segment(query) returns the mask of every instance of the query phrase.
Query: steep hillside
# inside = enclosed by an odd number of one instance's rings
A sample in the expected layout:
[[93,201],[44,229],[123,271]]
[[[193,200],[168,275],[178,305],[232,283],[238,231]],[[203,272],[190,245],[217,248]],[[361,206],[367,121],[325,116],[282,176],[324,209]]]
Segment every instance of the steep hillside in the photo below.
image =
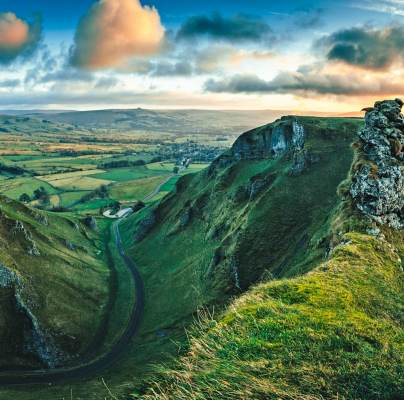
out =
[[[404,396],[402,337],[404,231],[402,227],[404,212],[404,119],[400,113],[402,101],[379,102],[366,115],[366,127],[360,131],[356,156],[351,170],[352,154],[347,143],[354,138],[359,122],[286,118],[243,135],[228,153],[203,174],[180,181],[176,194],[162,203],[135,231],[136,244],[133,253],[151,269],[146,273],[163,280],[168,289],[188,294],[188,302],[196,303],[191,297],[193,284],[226,290],[246,287],[266,271],[265,282],[251,289],[237,300],[219,317],[213,318],[209,313],[201,318],[191,334],[190,348],[173,369],[160,368],[161,375],[152,381],[145,394],[140,391],[134,397],[148,399],[398,399]],[[178,272],[172,281],[164,271],[168,269]],[[153,245],[155,250],[153,263],[147,247]],[[159,306],[168,313],[173,302]],[[340,198],[336,197],[336,188],[348,176],[339,188]],[[227,285],[220,285],[220,278],[227,278]],[[186,277],[193,282],[185,286]]]
[[100,249],[103,249],[103,243],[99,241],[98,234],[82,221],[72,216],[61,216],[32,209],[1,195],[0,203],[0,342],[8,345],[0,347],[0,367],[8,370],[13,367],[53,367],[71,362],[80,355],[84,355],[97,336],[108,300],[109,286],[109,270]]
[[245,290],[253,283],[265,278],[293,276],[310,270],[328,251],[326,237],[331,213],[338,203],[337,187],[347,175],[354,155],[350,146],[363,120],[299,117],[285,117],[275,122],[246,133],[239,138],[230,151],[215,161],[210,168],[196,175],[183,177],[177,184],[176,192],[164,200],[152,210],[145,210],[122,224],[126,234],[126,246],[132,246],[131,254],[145,274],[151,301],[146,306],[154,318],[167,326],[186,315],[190,314],[200,305],[226,300],[230,296]]

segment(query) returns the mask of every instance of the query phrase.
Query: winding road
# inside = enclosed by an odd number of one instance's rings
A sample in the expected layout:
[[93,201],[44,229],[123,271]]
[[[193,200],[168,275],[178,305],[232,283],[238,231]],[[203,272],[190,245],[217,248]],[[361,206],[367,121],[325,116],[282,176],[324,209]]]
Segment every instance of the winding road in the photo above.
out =
[[162,182],[150,193],[146,196],[144,197],[143,201],[146,202],[150,200],[156,195],[158,194],[162,186],[166,184],[171,178],[175,176],[176,175],[172,174],[169,176]]
[[122,219],[113,222],[112,229],[116,246],[121,257],[132,276],[134,282],[135,292],[135,303],[127,326],[121,337],[116,341],[108,352],[93,360],[74,367],[64,368],[58,368],[50,370],[18,371],[4,371],[0,372],[0,385],[6,386],[15,385],[42,384],[49,384],[68,381],[74,379],[82,379],[96,374],[115,363],[124,353],[133,338],[138,332],[144,308],[144,285],[140,274],[134,262],[126,255],[120,234],[119,225]]

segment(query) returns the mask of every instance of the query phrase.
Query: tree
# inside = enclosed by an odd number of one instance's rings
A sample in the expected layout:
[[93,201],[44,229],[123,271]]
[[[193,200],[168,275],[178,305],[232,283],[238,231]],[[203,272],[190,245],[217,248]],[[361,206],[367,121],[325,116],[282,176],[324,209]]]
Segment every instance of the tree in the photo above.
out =
[[24,203],[29,203],[31,200],[30,196],[26,193],[24,193],[20,195],[19,200],[20,201]]
[[41,187],[35,190],[33,194],[33,196],[35,200],[39,200],[43,198],[44,197],[49,197],[47,190],[42,186]]
[[174,166],[173,171],[174,174],[178,174],[179,170],[179,167],[178,166]]
[[46,189],[42,186],[41,187],[35,190],[33,194],[33,198],[36,200],[38,200],[41,204],[45,206],[50,204],[50,196]]

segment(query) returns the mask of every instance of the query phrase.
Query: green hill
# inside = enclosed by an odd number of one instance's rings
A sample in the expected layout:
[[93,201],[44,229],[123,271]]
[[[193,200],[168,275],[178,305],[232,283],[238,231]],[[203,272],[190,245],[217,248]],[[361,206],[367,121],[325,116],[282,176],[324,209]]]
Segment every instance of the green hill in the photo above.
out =
[[[404,209],[402,153],[393,154],[394,142],[382,138],[397,133],[391,126],[404,125],[402,117],[390,115],[397,111],[393,102],[385,108],[383,103],[375,116],[367,114],[367,124],[355,146],[358,150],[355,160],[350,144],[356,140],[363,120],[298,117],[287,117],[242,135],[228,152],[215,161],[209,169],[193,176],[184,177],[177,184],[176,191],[151,210],[146,210],[126,222],[128,246],[134,241],[131,254],[138,261],[146,280],[149,295],[145,323],[149,327],[168,327],[204,306],[190,332],[188,350],[172,365],[160,367],[145,387],[133,391],[134,398],[157,399],[395,399],[403,397],[402,316],[402,260],[404,256],[404,232],[396,227]],[[225,303],[224,311],[214,314],[210,305]],[[230,300],[240,292],[246,292],[235,300]]]
[[73,216],[63,216],[29,208],[1,195],[0,200],[0,299],[0,342],[8,345],[0,347],[0,367],[53,367],[71,362],[82,356],[93,346],[106,309],[109,295],[109,271],[105,259],[100,250],[104,248],[96,232],[90,229],[84,222]]
[[[404,392],[402,309],[404,240],[404,177],[403,168],[404,120],[400,113],[402,102],[396,101],[377,103],[364,119],[287,116],[241,135],[230,149],[202,171],[179,178],[173,191],[161,200],[153,202],[121,222],[120,229],[126,253],[136,264],[143,281],[145,297],[142,323],[138,334],[120,361],[103,371],[102,377],[82,377],[83,381],[48,387],[1,390],[0,394],[22,400],[67,398],[93,400],[104,398],[123,399],[190,400],[283,399],[311,400],[402,399]],[[11,335],[35,324],[30,312],[36,317],[44,338],[68,355],[60,363],[68,363],[76,355],[85,355],[97,341],[108,311],[109,273],[99,249],[104,249],[101,238],[108,223],[98,233],[73,214],[58,215],[30,209],[3,197],[0,204],[5,220],[0,236],[8,250],[0,256],[0,308],[0,333],[14,351],[4,353],[4,365],[50,365],[37,342],[36,351],[24,352],[26,335]],[[111,323],[121,328],[125,326],[124,310],[131,306],[129,280],[119,273],[115,278],[120,280]],[[28,311],[18,306],[20,292]]]
[[[210,168],[198,174],[183,177],[177,184],[176,191],[151,210],[144,210],[149,216],[137,223],[142,215],[136,215],[122,223],[126,236],[126,245],[132,248],[131,255],[143,270],[149,288],[150,298],[157,298],[150,305],[151,313],[166,324],[193,312],[202,305],[226,301],[231,296],[246,290],[252,284],[264,278],[294,276],[308,271],[326,254],[330,215],[339,202],[337,187],[348,174],[354,155],[350,146],[362,121],[354,119],[302,118],[286,117],[278,121],[246,133],[237,140],[232,149],[214,162]],[[304,139],[295,144],[294,125],[304,129]],[[168,299],[161,303],[160,298]]]

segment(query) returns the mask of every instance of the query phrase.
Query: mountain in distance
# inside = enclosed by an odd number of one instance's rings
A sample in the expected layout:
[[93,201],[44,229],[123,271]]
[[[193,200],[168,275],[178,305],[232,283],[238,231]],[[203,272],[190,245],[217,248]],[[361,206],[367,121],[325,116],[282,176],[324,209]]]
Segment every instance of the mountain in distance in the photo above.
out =
[[[285,115],[297,114],[293,111],[277,110],[228,111],[222,110],[155,110],[138,108],[136,109],[120,109],[85,111],[43,111],[39,110],[31,111],[18,111],[6,110],[1,113],[12,115],[26,116],[49,121],[55,123],[61,123],[89,129],[128,130],[135,130],[190,134],[206,133],[219,134],[236,134],[267,123]],[[326,116],[331,114],[314,112],[308,115]],[[356,116],[360,116],[359,112],[350,114]]]

